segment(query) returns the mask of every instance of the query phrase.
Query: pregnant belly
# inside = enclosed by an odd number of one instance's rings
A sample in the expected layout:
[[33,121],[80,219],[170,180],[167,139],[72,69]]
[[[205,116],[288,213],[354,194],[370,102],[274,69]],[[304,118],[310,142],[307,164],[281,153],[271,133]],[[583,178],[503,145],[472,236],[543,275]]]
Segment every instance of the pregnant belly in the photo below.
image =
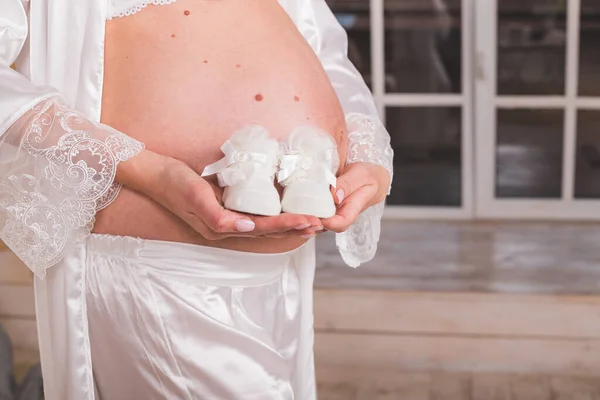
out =
[[[275,0],[258,0],[241,2],[180,0],[168,6],[150,6],[134,16],[113,20],[107,24],[102,122],[112,126],[145,143],[148,149],[184,161],[198,172],[221,157],[220,146],[236,130],[247,124],[263,124],[277,139],[284,139],[298,125],[311,125],[324,129],[335,137],[340,149],[341,158],[345,160],[346,137],[344,117],[335,93],[319,61],[287,15]],[[221,241],[207,241],[175,216],[145,196],[124,188],[115,202],[97,216],[95,232],[215,246],[253,252],[285,252],[302,244],[301,238],[275,239],[229,239]]]

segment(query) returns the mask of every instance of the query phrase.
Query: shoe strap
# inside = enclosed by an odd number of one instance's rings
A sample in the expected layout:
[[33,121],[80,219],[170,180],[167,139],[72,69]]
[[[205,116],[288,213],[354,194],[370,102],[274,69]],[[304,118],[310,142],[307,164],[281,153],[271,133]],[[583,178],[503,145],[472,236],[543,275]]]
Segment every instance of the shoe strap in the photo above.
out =
[[231,142],[228,140],[221,146],[221,150],[225,155],[223,158],[216,162],[205,167],[202,173],[202,177],[213,175],[221,172],[233,164],[251,161],[266,164],[268,161],[268,155],[263,153],[256,153],[237,150]]
[[[281,157],[279,170],[277,177],[279,183],[284,184],[287,179],[291,180],[302,177],[308,171],[314,169],[315,160],[311,157],[298,154],[287,154]],[[337,183],[336,177],[328,167],[321,164],[322,171],[326,180],[331,186],[335,188]],[[325,153],[326,160],[330,161],[333,157],[333,151],[329,149]]]

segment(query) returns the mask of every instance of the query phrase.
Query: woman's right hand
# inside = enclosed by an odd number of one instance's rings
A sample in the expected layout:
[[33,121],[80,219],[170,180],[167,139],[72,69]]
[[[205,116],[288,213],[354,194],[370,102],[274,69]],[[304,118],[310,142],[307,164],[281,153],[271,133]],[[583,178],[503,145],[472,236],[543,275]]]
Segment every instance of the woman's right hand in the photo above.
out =
[[119,165],[117,172],[117,181],[150,197],[182,219],[205,238],[211,240],[218,240],[230,237],[293,236],[304,236],[314,234],[315,228],[322,228],[319,218],[309,216],[290,214],[282,214],[272,217],[252,216],[228,210],[223,207],[213,186],[182,161],[160,155],[144,149],[140,154]]

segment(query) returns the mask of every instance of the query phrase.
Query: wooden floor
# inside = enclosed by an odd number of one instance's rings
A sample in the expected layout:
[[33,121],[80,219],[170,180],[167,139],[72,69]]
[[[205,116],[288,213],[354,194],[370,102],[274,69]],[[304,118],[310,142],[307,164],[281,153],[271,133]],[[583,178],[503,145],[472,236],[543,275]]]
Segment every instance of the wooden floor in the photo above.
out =
[[550,223],[496,223],[452,222],[436,223],[400,221],[384,221],[381,241],[376,260],[355,270],[344,267],[333,243],[333,235],[327,235],[318,241],[316,287],[321,288],[383,289],[405,291],[505,293],[530,294],[556,294],[577,295],[600,294],[600,224]]
[[384,373],[379,377],[372,373],[356,371],[346,375],[348,379],[335,382],[323,382],[318,385],[319,400],[596,400],[600,399],[600,377],[579,377],[536,375],[515,375],[478,373],[472,374],[428,373],[412,373],[408,372]]
[[316,327],[316,350],[320,400],[600,400],[600,363],[596,363],[600,349],[600,256],[600,225],[557,223],[482,223],[385,221],[378,256],[374,261],[355,270],[344,266],[335,248],[332,234],[318,240],[315,311]]

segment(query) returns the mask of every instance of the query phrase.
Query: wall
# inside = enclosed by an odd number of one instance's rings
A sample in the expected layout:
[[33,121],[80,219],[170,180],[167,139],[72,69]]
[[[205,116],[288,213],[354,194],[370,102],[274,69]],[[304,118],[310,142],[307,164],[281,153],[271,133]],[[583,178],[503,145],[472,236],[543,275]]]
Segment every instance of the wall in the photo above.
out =
[[33,290],[33,280],[31,272],[22,264],[20,260],[0,242],[0,323],[12,339],[15,352],[15,363],[17,367],[17,376],[18,372],[38,359]]

